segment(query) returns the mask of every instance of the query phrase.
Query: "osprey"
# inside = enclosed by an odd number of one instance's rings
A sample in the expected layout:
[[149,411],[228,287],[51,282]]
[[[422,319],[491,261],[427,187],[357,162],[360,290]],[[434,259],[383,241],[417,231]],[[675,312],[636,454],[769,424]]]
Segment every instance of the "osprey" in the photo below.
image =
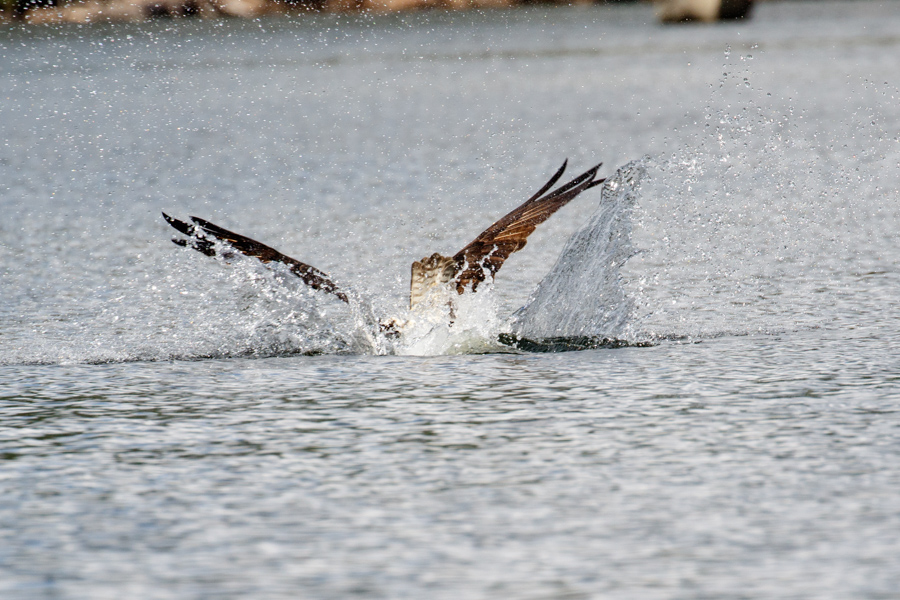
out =
[[[420,305],[428,295],[439,289],[462,294],[467,290],[475,292],[482,281],[493,278],[509,256],[526,245],[527,237],[543,222],[582,192],[606,181],[596,177],[600,164],[554,190],[550,191],[563,174],[567,165],[567,160],[539,191],[522,204],[489,227],[453,256],[446,256],[436,253],[412,263],[410,291],[410,310]],[[191,223],[181,221],[163,213],[163,217],[170,225],[189,239],[173,238],[173,242],[180,246],[189,247],[208,256],[232,257],[234,251],[259,260],[264,264],[282,263],[310,288],[330,294],[349,305],[351,299],[326,273],[250,238],[225,229],[198,217],[190,217]],[[382,332],[398,335],[396,320],[382,325]]]

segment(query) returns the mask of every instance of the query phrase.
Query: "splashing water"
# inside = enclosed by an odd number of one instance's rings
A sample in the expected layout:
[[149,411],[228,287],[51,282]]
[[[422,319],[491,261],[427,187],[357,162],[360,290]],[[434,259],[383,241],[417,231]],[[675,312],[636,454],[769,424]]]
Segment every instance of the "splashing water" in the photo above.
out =
[[[852,286],[840,289],[848,266],[860,263],[858,279],[881,267],[880,243],[892,243],[894,233],[883,229],[896,209],[889,176],[897,167],[897,135],[872,109],[889,90],[867,82],[862,90],[867,104],[826,131],[811,131],[805,112],[788,97],[776,97],[755,86],[753,71],[744,66],[753,57],[726,55],[726,73],[677,149],[625,165],[602,187],[600,207],[588,225],[570,239],[558,260],[521,309],[510,317],[491,285],[457,299],[459,310],[452,320],[441,311],[413,316],[391,308],[397,290],[379,289],[371,299],[356,295],[349,306],[312,291],[289,275],[271,271],[251,260],[237,261],[229,267],[172,250],[146,261],[129,246],[90,254],[103,273],[85,281],[86,294],[79,296],[79,277],[64,264],[21,261],[4,279],[11,289],[25,290],[5,317],[0,364],[106,362],[297,354],[437,354],[512,351],[499,340],[504,335],[536,341],[566,338],[640,340],[774,332],[827,325],[828,307],[852,301]],[[411,322],[402,339],[390,339],[379,332],[380,317],[392,314]],[[31,277],[33,271],[66,274],[56,294],[43,291],[55,282],[51,276]],[[91,247],[91,240],[77,239],[74,247]],[[116,255],[130,257],[110,267]],[[571,350],[577,345],[544,346]]]
[[[787,96],[780,97],[755,86],[751,54],[737,56],[726,50],[723,76],[682,145],[653,159],[635,214],[635,244],[642,252],[623,268],[627,296],[634,302],[633,323],[639,324],[643,336],[705,338],[723,335],[769,334],[830,325],[836,315],[832,308],[853,297],[843,282],[850,273],[881,269],[882,241],[890,238],[871,224],[884,223],[896,204],[895,191],[885,184],[896,172],[898,149],[896,133],[876,116],[883,88],[867,84],[858,113],[837,117],[828,129],[808,119],[809,110]],[[819,100],[824,115],[836,110]]]
[[587,340],[601,340],[605,345],[623,335],[629,322],[632,307],[621,282],[620,269],[634,253],[631,241],[631,213],[638,196],[638,188],[645,173],[648,159],[644,158],[624,165],[602,186],[600,206],[587,224],[569,239],[555,265],[540,283],[525,305],[510,317],[501,317],[497,303],[494,286],[489,283],[480,287],[477,294],[467,293],[457,298],[455,314],[452,320],[444,308],[413,316],[400,343],[392,349],[399,354],[441,354],[509,351],[508,344],[528,349],[560,350],[584,347]]
[[[81,306],[77,314],[66,313],[66,306],[52,306],[53,314],[30,316],[41,323],[39,330],[28,332],[23,321],[20,344],[2,358],[4,363],[90,363],[302,354],[371,354],[434,355],[515,351],[501,337],[510,333],[533,340],[554,337],[585,336],[615,337],[623,333],[631,308],[620,284],[619,268],[632,254],[630,216],[646,161],[636,161],[622,168],[602,188],[600,206],[588,225],[571,238],[552,271],[537,288],[527,306],[510,316],[504,311],[491,281],[481,284],[477,293],[453,294],[453,313],[447,300],[438,298],[424,310],[391,311],[379,305],[385,298],[370,298],[348,289],[349,305],[310,289],[278,265],[267,267],[238,254],[226,261],[198,260],[192,251],[179,252],[141,276],[135,272],[116,283],[117,295]],[[386,336],[381,326],[392,311],[404,325],[402,337]]]
[[639,185],[646,173],[648,157],[622,166],[602,187],[600,207],[586,225],[569,239],[554,267],[540,283],[526,305],[513,316],[511,331],[518,336],[531,339],[582,337],[619,338],[625,333],[631,312],[631,304],[622,285],[620,271],[625,262],[635,254],[631,241],[631,214],[638,196]]
[[[250,354],[254,355],[342,353],[418,355],[458,354],[512,351],[501,337],[511,331],[518,338],[616,337],[623,332],[630,313],[630,304],[621,285],[619,269],[632,256],[630,215],[645,168],[646,159],[627,164],[603,185],[599,209],[587,225],[570,238],[553,270],[540,284],[528,304],[511,317],[502,316],[493,283],[488,281],[480,286],[477,294],[469,292],[450,298],[438,297],[393,319],[378,316],[369,299],[351,291],[349,306],[310,290],[282,270],[269,271],[250,259],[239,257],[226,277],[228,285],[215,286],[230,290],[237,299],[238,326],[230,328],[227,335],[230,352],[222,346],[207,356]],[[401,337],[386,336],[380,325],[392,320],[403,323]],[[206,312],[201,320],[216,323],[217,316]],[[565,344],[552,347],[566,350]]]
[[423,311],[413,311],[403,335],[391,349],[393,353],[404,355],[430,355],[484,353],[509,350],[496,340],[505,322],[501,317],[494,286],[489,280],[479,286],[478,293],[467,292],[452,299],[453,307],[452,316],[449,303]]

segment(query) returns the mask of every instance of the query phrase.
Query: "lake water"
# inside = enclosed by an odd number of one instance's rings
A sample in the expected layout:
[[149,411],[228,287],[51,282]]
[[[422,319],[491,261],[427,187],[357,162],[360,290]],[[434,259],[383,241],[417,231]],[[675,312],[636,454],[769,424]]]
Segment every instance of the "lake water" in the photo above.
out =
[[[761,3],[746,24],[662,27],[644,4],[394,15],[320,15],[257,21],[182,22],[0,29],[0,598],[55,598],[900,598],[900,60],[900,2]],[[630,204],[621,204],[610,245],[639,252],[622,266],[607,260],[603,286],[559,288],[572,312],[609,307],[624,319],[589,332],[643,345],[572,352],[528,353],[495,344],[578,229],[614,195],[590,189],[542,225],[466,314],[466,332],[382,346],[353,346],[356,324],[347,309],[244,261],[230,266],[176,246],[160,213],[200,216],[273,245],[370,298],[376,314],[403,314],[411,262],[433,252],[452,253],[535,191],[568,156],[572,174],[602,161],[604,176],[637,159],[646,173]]]

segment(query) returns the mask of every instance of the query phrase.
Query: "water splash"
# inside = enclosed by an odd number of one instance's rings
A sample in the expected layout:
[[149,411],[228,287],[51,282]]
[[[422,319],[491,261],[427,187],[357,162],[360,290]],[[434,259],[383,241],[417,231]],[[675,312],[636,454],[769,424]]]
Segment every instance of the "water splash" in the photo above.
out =
[[514,335],[529,339],[567,338],[591,337],[615,339],[624,335],[629,324],[631,302],[625,292],[620,271],[625,262],[635,254],[631,239],[632,230],[631,217],[641,181],[645,175],[649,158],[645,157],[622,166],[602,187],[600,207],[587,224],[570,238],[555,265],[534,291],[527,304],[514,315],[509,329]]
[[[865,229],[886,220],[874,215],[896,211],[896,194],[887,184],[897,171],[897,135],[873,116],[883,101],[882,87],[873,85],[857,115],[841,113],[824,127],[820,116],[813,120],[810,115],[834,114],[835,108],[820,99],[796,99],[758,87],[750,56],[726,56],[725,73],[683,142],[669,153],[654,158],[635,215],[635,243],[642,252],[623,268],[628,295],[635,303],[633,319],[645,336],[703,338],[725,335],[767,334],[832,325],[836,306],[848,292],[835,284],[854,270],[875,270],[880,268],[882,233]],[[872,266],[859,267],[862,260]]]
[[452,305],[446,302],[435,310],[412,311],[402,336],[392,348],[393,353],[403,355],[432,355],[484,353],[510,350],[498,342],[498,336],[505,323],[505,319],[501,317],[495,289],[489,280],[479,286],[477,293],[466,292],[458,297],[453,291]]
[[[388,309],[384,297],[369,298],[343,285],[351,302],[345,303],[310,289],[278,264],[265,266],[253,259],[234,254],[229,260],[199,261],[191,250],[179,251],[142,273],[135,271],[116,282],[116,296],[98,299],[74,314],[69,306],[50,307],[48,314],[32,316],[24,325],[41,329],[6,338],[12,347],[0,353],[4,364],[40,363],[53,364],[317,354],[433,355],[514,351],[501,335],[512,333],[536,338],[600,336],[615,337],[622,333],[631,308],[620,284],[619,268],[632,254],[630,216],[646,161],[636,161],[620,169],[602,188],[600,207],[588,225],[571,238],[553,270],[538,287],[527,306],[511,317],[503,310],[490,280],[479,286],[478,292],[436,298],[413,311]],[[391,335],[383,326],[393,316],[402,326],[402,336]],[[597,345],[592,341],[570,349]]]
[[28,316],[28,327],[10,328],[0,352],[0,364],[56,364],[152,361],[251,356],[258,357],[297,354],[319,354],[378,353],[380,341],[373,334],[374,313],[366,301],[355,298],[350,306],[308,288],[291,275],[268,269],[249,259],[239,259],[226,266],[212,261],[199,261],[185,250],[154,266],[154,273],[134,273],[122,282],[115,297],[99,299],[74,311],[71,306],[50,305]]
[[640,183],[646,173],[649,158],[645,157],[622,166],[602,187],[600,205],[588,223],[569,238],[555,265],[538,285],[526,304],[510,317],[500,316],[493,287],[488,281],[480,287],[477,294],[466,293],[454,300],[455,309],[452,318],[446,301],[443,310],[434,310],[411,317],[401,342],[392,349],[399,354],[438,354],[510,351],[510,347],[528,351],[553,351],[620,346],[628,343],[621,340],[630,327],[631,303],[622,284],[621,268],[635,253],[631,240],[631,215],[638,197]]

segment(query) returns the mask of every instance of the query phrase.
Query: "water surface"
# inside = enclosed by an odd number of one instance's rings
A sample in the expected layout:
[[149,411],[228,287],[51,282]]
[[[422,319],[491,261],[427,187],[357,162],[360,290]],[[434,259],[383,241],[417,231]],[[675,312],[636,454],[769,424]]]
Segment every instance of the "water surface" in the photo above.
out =
[[[0,596],[11,598],[510,598],[893,598],[900,588],[898,362],[900,123],[900,4],[861,2],[762,3],[747,24],[663,28],[644,5],[378,16],[315,15],[301,19],[18,28],[1,31],[0,287]],[[650,162],[629,220],[638,254],[623,266],[621,283],[632,308],[621,335],[653,346],[550,354],[426,352],[427,356],[377,356],[326,343],[344,334],[348,320],[337,308],[246,265],[228,266],[174,246],[159,212],[200,216],[273,245],[369,295],[378,312],[403,311],[410,262],[433,252],[451,253],[534,192],[567,156],[574,171],[605,160],[604,174],[646,155]],[[598,208],[600,193],[586,193],[543,225],[501,271],[482,319],[494,334],[529,297],[570,237]]]

